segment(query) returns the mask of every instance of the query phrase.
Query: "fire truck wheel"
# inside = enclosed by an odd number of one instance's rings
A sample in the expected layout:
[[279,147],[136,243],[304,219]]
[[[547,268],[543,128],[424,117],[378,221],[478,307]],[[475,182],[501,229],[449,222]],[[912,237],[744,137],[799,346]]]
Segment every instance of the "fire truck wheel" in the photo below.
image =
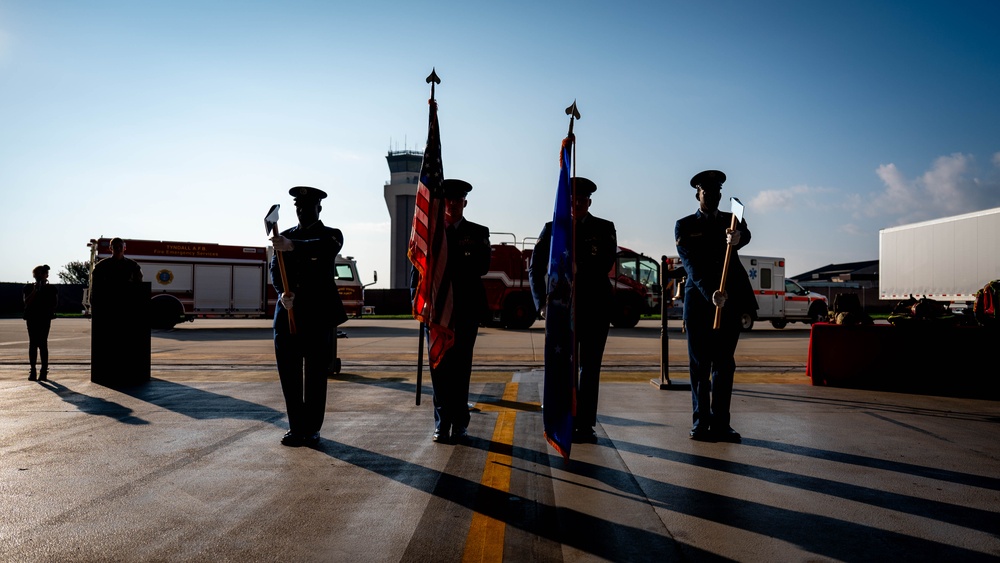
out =
[[772,320],[771,322],[772,326],[776,329],[782,329],[786,327],[787,325],[787,321],[782,319],[780,320]]
[[160,294],[152,297],[150,302],[149,313],[150,327],[157,329],[172,329],[176,324],[185,320],[185,314],[183,306],[177,298],[168,294]]
[[748,313],[744,313],[741,317],[741,330],[745,332],[749,331],[753,328],[754,324],[754,320],[752,316]]
[[632,328],[636,326],[640,318],[641,312],[641,306],[632,299],[624,299],[619,305],[613,315],[612,321],[612,325],[618,328]]
[[502,313],[501,323],[506,329],[517,330],[530,328],[537,318],[537,312],[530,297],[525,295],[511,295],[504,304],[504,309]]

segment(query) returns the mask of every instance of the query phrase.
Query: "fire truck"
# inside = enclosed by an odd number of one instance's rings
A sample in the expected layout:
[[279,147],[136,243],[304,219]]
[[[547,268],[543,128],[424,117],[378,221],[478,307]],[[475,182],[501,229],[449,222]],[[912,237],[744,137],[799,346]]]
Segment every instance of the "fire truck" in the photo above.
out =
[[[221,245],[210,243],[180,242],[126,239],[126,256],[138,262],[142,270],[144,281],[152,283],[150,318],[152,328],[173,328],[177,323],[202,318],[268,318],[273,317],[277,296],[269,280],[270,247]],[[336,286],[349,316],[360,317],[363,310],[363,289],[354,259],[338,255],[336,259]],[[93,280],[93,266],[97,261],[111,256],[109,237],[90,240],[91,260],[91,285]],[[84,295],[85,314],[90,314],[89,285]]]
[[[486,291],[492,324],[509,329],[528,329],[539,316],[531,297],[528,272],[534,239],[526,239],[519,244],[514,236],[514,243],[493,244],[490,269],[482,278]],[[634,328],[642,314],[659,312],[660,303],[659,266],[656,260],[626,248],[618,247],[617,260],[609,272],[609,283],[613,285],[614,303],[612,323],[616,328]],[[512,233],[491,233],[491,235],[505,235],[513,237]]]
[[[795,280],[785,278],[785,259],[780,257],[748,256],[740,256],[740,263],[746,271],[758,303],[757,320],[770,321],[773,327],[779,329],[785,328],[789,322],[801,322],[810,324],[826,320],[828,316],[828,302],[826,296],[804,289]],[[680,317],[683,294],[682,287],[679,283],[670,305],[673,314],[668,313],[669,318]],[[676,273],[671,275],[679,278],[684,275],[679,257],[666,257],[667,269]],[[742,331],[752,330],[755,321],[751,315],[745,314],[741,320]]]

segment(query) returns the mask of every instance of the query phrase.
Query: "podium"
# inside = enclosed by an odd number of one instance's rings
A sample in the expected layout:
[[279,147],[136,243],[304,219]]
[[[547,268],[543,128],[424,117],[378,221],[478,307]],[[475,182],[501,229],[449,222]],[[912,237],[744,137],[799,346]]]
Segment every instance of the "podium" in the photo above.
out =
[[126,387],[147,383],[151,376],[151,336],[149,314],[151,291],[151,282],[125,282],[101,288],[101,299],[92,305],[91,381],[108,387]]

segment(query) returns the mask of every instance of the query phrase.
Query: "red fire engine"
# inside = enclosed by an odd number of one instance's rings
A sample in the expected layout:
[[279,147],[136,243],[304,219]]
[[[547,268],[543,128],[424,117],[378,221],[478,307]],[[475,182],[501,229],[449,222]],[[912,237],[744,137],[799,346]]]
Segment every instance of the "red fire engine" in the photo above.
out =
[[[277,297],[269,278],[270,247],[220,245],[211,243],[176,242],[126,239],[126,256],[138,262],[142,269],[143,279],[152,285],[151,324],[154,328],[171,328],[178,323],[199,318],[268,318],[273,316]],[[355,262],[351,257],[336,257],[337,288],[349,316],[360,317],[363,309],[363,288],[359,280]],[[91,239],[91,273],[96,262],[111,255],[109,238]],[[85,313],[90,313],[89,286],[84,296]]]
[[[530,239],[519,243],[493,244],[490,271],[482,277],[493,322],[508,329],[526,329],[534,323],[538,315],[531,296],[528,275],[528,266],[532,252]],[[626,328],[634,327],[642,314],[659,312],[660,287],[659,282],[659,266],[656,260],[623,247],[618,247],[617,259],[609,274],[609,281],[614,287],[614,308],[612,323],[615,327]],[[494,235],[514,236],[509,233],[490,233]]]

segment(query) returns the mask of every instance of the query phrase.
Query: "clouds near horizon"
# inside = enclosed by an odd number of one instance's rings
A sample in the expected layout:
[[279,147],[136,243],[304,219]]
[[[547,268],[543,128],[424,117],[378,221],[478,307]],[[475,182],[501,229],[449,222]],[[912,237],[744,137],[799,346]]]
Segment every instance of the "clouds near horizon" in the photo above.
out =
[[1000,206],[1000,152],[991,155],[987,167],[980,166],[973,155],[955,153],[937,158],[927,170],[917,176],[909,177],[894,163],[880,165],[874,172],[882,182],[882,188],[870,195],[814,186],[798,185],[782,189],[769,189],[761,191],[751,201],[752,208],[759,213],[786,212],[825,207],[835,212],[842,211],[854,221],[840,225],[840,231],[850,234],[863,234],[866,230],[857,223],[878,218],[880,226],[899,225],[987,209]]

